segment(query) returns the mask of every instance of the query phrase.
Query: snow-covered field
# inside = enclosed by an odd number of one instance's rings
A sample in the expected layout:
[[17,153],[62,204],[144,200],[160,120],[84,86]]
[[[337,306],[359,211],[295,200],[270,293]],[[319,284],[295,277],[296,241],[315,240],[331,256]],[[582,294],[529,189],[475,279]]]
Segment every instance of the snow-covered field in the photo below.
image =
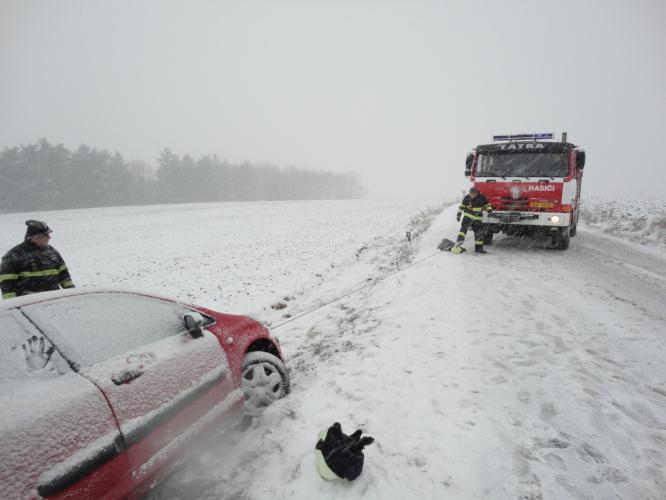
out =
[[655,198],[639,198],[630,200],[612,199],[606,199],[592,197],[583,199],[580,218],[586,225],[610,234],[639,243],[659,246],[666,249],[666,200],[659,200]]
[[53,230],[51,243],[63,256],[78,287],[120,287],[152,291],[227,312],[260,314],[289,295],[305,294],[312,287],[321,288],[369,247],[377,249],[390,246],[390,242],[403,240],[412,218],[419,219],[428,208],[402,203],[311,201],[307,202],[276,202],[196,204],[93,209],[0,215],[0,248],[8,249],[23,239],[26,218],[44,219]]
[[[5,249],[21,241],[26,217],[44,218],[54,229],[53,245],[63,253],[78,286],[121,286],[155,291],[228,312],[249,313],[272,326],[281,341],[291,370],[292,394],[272,406],[245,432],[224,428],[194,450],[190,459],[153,492],[153,498],[442,499],[553,499],[574,498],[663,499],[666,495],[666,251],[659,243],[659,226],[642,230],[650,247],[608,237],[601,228],[609,222],[584,218],[568,252],[552,251],[530,242],[498,236],[486,256],[441,254],[435,248],[439,240],[456,234],[455,208],[361,201],[244,203],[100,209],[0,216],[0,246]],[[348,434],[359,427],[377,440],[367,448],[364,472],[356,481],[325,482],[315,471],[313,449],[318,432],[338,420]],[[339,297],[344,297],[303,317],[297,316]],[[406,231],[417,237],[406,242]]]

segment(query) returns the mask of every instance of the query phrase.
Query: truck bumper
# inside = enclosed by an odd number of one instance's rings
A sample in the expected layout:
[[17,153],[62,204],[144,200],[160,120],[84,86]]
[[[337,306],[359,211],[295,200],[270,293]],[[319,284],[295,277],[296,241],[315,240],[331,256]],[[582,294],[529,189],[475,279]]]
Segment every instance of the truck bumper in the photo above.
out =
[[489,216],[484,216],[482,219],[483,223],[491,225],[495,224],[506,225],[539,226],[546,227],[567,227],[570,225],[571,213],[528,212],[495,212]]

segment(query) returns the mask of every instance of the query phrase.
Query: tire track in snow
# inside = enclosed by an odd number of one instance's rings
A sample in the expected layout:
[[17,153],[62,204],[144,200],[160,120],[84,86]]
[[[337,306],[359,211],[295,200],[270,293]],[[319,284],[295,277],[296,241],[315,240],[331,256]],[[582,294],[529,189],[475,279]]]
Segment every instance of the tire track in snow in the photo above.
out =
[[[534,436],[526,440],[518,433],[507,433],[507,445],[516,438],[517,471],[528,482],[519,481],[518,491],[528,498],[534,494],[534,470],[541,484],[553,493],[553,481],[575,498],[591,497],[579,485],[615,485],[606,493],[595,492],[591,498],[614,496],[619,486],[628,496],[642,490],[647,496],[660,494],[644,489],[646,484],[656,484],[656,491],[664,492],[663,475],[655,472],[653,451],[658,444],[651,432],[664,430],[656,414],[665,414],[666,407],[656,394],[650,395],[645,383],[645,374],[658,375],[652,382],[664,384],[664,363],[663,318],[659,304],[665,303],[664,288],[627,275],[622,269],[618,272],[617,259],[609,259],[582,244],[582,252],[573,244],[570,254],[544,255],[544,262],[538,263],[529,252],[521,262],[510,261],[516,276],[530,276],[531,280],[540,283],[542,297],[552,300],[533,302],[532,284],[518,278],[510,279],[504,293],[512,292],[513,300],[500,302],[509,311],[513,310],[525,320],[536,320],[535,329],[543,340],[550,338],[555,348],[546,353],[539,350],[516,349],[520,353],[507,356],[511,369],[504,369],[506,382],[522,387],[515,396],[521,404],[533,405],[528,418],[509,418],[516,427],[550,430],[568,436],[563,442]],[[539,405],[534,404],[529,385],[536,381],[544,395],[553,392],[553,385],[561,385],[567,392],[558,391],[563,402],[576,405],[559,415],[559,405],[542,397]],[[515,249],[525,250],[519,242],[499,239],[492,248],[494,254]],[[647,351],[657,353],[652,359],[643,359],[636,354],[645,352],[645,348],[633,349],[625,347],[645,343],[652,345]],[[577,415],[589,419],[587,425],[571,427],[564,417]],[[530,367],[550,364],[549,371],[527,373],[516,366]],[[608,307],[608,297],[617,297],[619,292],[629,299],[621,300],[624,305]],[[515,340],[514,346],[537,347],[540,341]],[[551,378],[558,372],[566,375],[555,377],[557,384],[543,384],[540,380]],[[601,453],[589,440],[609,450],[610,458]],[[626,487],[637,477],[644,481],[639,487]],[[544,452],[540,443],[558,443]],[[640,466],[628,457],[643,456]],[[496,295],[498,287],[492,285],[488,295]],[[661,371],[651,372],[646,366],[661,367]],[[521,297],[522,307],[510,308]],[[629,397],[629,405],[617,401]],[[576,240],[585,243],[585,233]],[[496,357],[497,349],[491,348],[492,355]]]

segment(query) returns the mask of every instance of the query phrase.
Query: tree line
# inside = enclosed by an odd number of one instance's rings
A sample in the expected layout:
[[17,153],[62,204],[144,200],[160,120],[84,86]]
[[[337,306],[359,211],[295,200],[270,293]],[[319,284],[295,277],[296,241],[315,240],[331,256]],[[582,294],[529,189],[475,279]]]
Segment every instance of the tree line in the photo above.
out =
[[156,168],[141,160],[125,160],[120,154],[94,148],[83,144],[74,152],[59,144],[52,144],[42,137],[37,143],[4,149],[0,154],[0,213],[13,212],[111,206],[170,203],[273,200],[336,199],[358,198],[364,196],[364,189],[356,176],[290,167],[286,168],[246,162],[239,164],[230,163],[216,155],[207,155],[196,159],[187,154],[180,156],[166,148],[159,152]]

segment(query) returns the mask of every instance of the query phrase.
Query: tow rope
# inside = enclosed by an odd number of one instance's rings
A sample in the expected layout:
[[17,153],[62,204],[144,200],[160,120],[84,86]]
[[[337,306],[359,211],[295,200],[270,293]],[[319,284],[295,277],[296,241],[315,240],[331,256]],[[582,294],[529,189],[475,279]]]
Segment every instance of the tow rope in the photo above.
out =
[[[271,328],[271,330],[275,330],[295,320],[311,314],[320,309],[358,292],[364,289],[400,272],[402,272],[441,253],[439,251],[411,263],[401,269],[398,266],[398,269],[377,278],[373,279],[367,283],[329,301],[285,321]],[[399,266],[399,262],[395,263]]]

